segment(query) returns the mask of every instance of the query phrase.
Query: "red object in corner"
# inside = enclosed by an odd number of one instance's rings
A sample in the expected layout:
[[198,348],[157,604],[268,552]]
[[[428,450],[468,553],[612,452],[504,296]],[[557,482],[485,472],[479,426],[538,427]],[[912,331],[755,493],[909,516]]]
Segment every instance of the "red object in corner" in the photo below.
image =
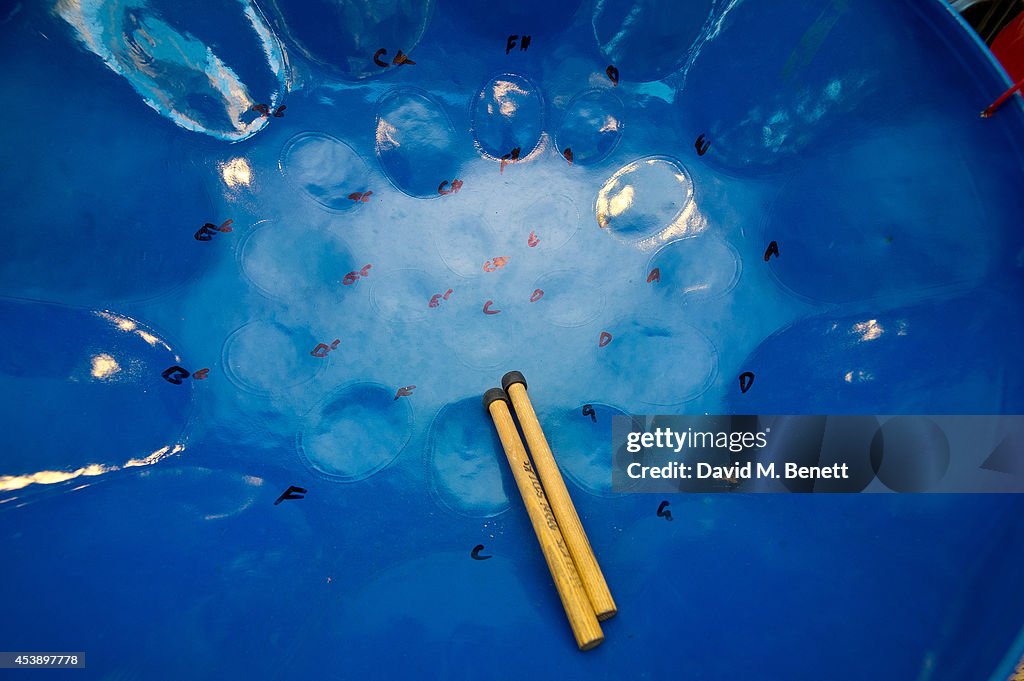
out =
[[1022,12],[999,33],[991,45],[991,50],[1007,72],[1011,81],[1016,83],[1024,79],[1024,12]]

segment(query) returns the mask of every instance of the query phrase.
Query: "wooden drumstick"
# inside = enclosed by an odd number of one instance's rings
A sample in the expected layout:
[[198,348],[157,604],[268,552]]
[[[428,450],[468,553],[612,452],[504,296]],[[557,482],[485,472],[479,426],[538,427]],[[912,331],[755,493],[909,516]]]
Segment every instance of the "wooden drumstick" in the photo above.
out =
[[590,650],[602,642],[604,637],[587,595],[565,543],[540,482],[537,478],[509,410],[508,397],[501,388],[492,388],[485,393],[483,403],[493,420],[515,480],[580,650]]
[[503,377],[502,384],[511,400],[537,470],[554,514],[597,618],[602,621],[616,615],[617,608],[592,549],[529,398],[525,379],[519,371],[510,371]]
[[1015,669],[1007,681],[1024,681],[1024,656],[1023,654]]

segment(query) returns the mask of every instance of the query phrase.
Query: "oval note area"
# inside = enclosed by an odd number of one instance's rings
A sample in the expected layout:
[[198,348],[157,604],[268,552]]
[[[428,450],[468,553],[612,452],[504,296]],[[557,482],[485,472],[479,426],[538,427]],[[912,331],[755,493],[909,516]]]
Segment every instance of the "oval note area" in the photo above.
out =
[[633,81],[652,81],[664,78],[681,67],[705,25],[715,5],[714,0],[692,0],[688,2],[678,2],[672,0],[602,0],[595,4],[592,22],[595,37],[603,55]]
[[[606,345],[597,349],[597,364],[591,388],[613,399],[624,408],[638,414],[649,413],[652,407],[679,405],[699,397],[710,387],[718,366],[718,353],[713,343],[702,333],[690,325],[677,321],[644,317],[623,319],[608,325],[605,331],[610,337]],[[629,381],[621,380],[624,375],[631,376]],[[639,357],[648,359],[638,362]]]
[[493,78],[478,92],[473,101],[472,116],[472,132],[478,148],[483,154],[491,158],[501,158],[519,148],[516,158],[524,158],[532,152],[539,141],[542,130],[543,103],[538,88],[524,77],[514,74],[503,74]]
[[[200,369],[179,356],[158,334],[135,319],[109,311],[91,311],[0,298],[0,317],[5,331],[0,335],[0,392],[17,402],[17,417],[6,419],[0,431],[0,493],[33,484],[50,484],[81,477],[92,477],[123,468],[146,465],[177,453],[192,404],[193,386],[188,372]],[[166,369],[183,365],[184,377],[173,383],[161,377]]]
[[267,126],[270,118],[253,108],[262,105],[271,110],[279,106],[287,88],[287,62],[280,45],[259,11],[247,3],[206,3],[194,8],[167,0],[119,0],[100,2],[62,0],[56,3],[56,13],[68,23],[84,48],[99,56],[111,71],[125,78],[147,105],[183,128],[232,142],[246,139]]
[[281,169],[289,181],[308,198],[332,211],[347,211],[362,205],[348,197],[353,193],[366,191],[368,181],[368,170],[364,161],[349,145],[329,135],[309,132],[297,135],[287,142],[281,154]]
[[478,396],[445,405],[436,416],[430,427],[428,438],[428,449],[433,491],[444,505],[457,513],[474,517],[490,517],[507,510],[510,505],[510,494],[516,494],[513,480],[503,453],[500,440],[489,416],[482,408]]
[[[274,0],[263,4],[276,20],[275,25],[284,39],[315,64],[337,76],[350,80],[382,75],[397,68],[417,68],[392,64],[400,49],[414,58],[411,54],[426,30],[433,12],[434,0],[411,2],[396,1],[357,2],[333,0]],[[375,51],[382,48],[390,48],[374,60]]]
[[647,157],[623,166],[608,179],[601,188],[596,199],[596,216],[599,227],[607,230],[621,240],[634,242],[668,233],[677,236],[688,235],[686,210],[692,202],[694,189],[689,174],[676,160],[665,157]]
[[434,198],[441,196],[439,188],[443,182],[451,183],[458,175],[458,170],[465,155],[462,139],[456,132],[442,104],[429,94],[416,88],[399,88],[386,93],[378,103],[376,114],[375,149],[382,168],[389,179],[400,191],[415,198]]

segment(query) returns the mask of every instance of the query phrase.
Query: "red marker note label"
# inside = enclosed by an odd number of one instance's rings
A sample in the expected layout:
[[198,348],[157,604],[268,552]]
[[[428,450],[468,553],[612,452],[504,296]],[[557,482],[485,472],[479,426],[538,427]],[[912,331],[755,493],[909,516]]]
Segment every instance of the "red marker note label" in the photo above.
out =
[[413,391],[417,387],[414,385],[409,385],[411,386],[402,387],[397,390],[394,400],[398,400],[400,397],[404,397],[411,396]]
[[455,179],[450,182],[446,180],[441,183],[438,188],[438,195],[448,195],[456,193],[460,190],[463,185],[463,181]]
[[205,380],[208,376],[209,368],[204,368],[197,371],[192,374],[192,378],[196,380]]
[[330,346],[320,343],[309,353],[315,357],[322,358],[326,357],[329,352],[337,348],[340,343],[340,339],[335,339]]
[[518,161],[520,156],[521,151],[520,147],[515,147],[512,151],[502,156],[499,170],[499,174],[503,173],[504,168],[508,163],[512,163]]
[[429,308],[435,308],[439,306],[442,301],[446,301],[453,292],[453,290],[449,288],[444,294],[434,294],[431,298],[428,304]]
[[482,269],[486,272],[493,272],[505,266],[509,262],[509,257],[505,256],[499,256],[485,262]]
[[544,291],[540,289],[535,289],[535,290],[529,299],[531,303],[539,300],[544,296]]
[[528,237],[528,246],[532,248],[537,246],[540,240],[535,231],[531,231]]
[[608,332],[602,331],[599,338],[599,347],[605,347],[610,343],[612,339],[612,335]]
[[360,270],[347,273],[343,279],[342,283],[347,286],[353,284],[361,278],[368,276],[369,271],[372,267],[372,264],[367,264]]
[[570,166],[573,164],[573,153],[570,147],[566,147],[562,152],[563,157],[564,157]]
[[284,117],[284,111],[287,107],[284,105],[278,106],[271,114],[270,107],[266,104],[261,103],[252,105],[251,110],[258,112],[262,118],[269,118],[270,116],[277,117]]
[[367,191],[363,192],[354,192],[348,195],[348,199],[356,202],[367,203],[369,202],[369,198],[373,193],[373,191]]
[[491,307],[494,304],[492,300],[487,300],[483,307],[483,313],[490,315],[498,314],[502,311],[498,310],[492,310]]
[[660,282],[660,268],[654,268],[649,274],[647,278],[647,283]]

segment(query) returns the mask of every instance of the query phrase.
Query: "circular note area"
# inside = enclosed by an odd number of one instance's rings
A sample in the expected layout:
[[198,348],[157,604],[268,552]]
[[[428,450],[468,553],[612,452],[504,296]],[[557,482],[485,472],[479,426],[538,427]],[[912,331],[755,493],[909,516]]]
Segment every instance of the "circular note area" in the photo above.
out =
[[570,103],[556,135],[556,143],[558,150],[575,164],[591,165],[603,160],[614,150],[622,136],[624,109],[622,102],[606,90],[593,89],[578,94]]
[[644,275],[650,282],[655,282],[658,291],[675,300],[688,302],[715,298],[729,292],[739,280],[741,264],[738,254],[728,243],[708,235],[701,235],[697,237],[670,242],[654,254]]
[[433,241],[438,254],[446,266],[453,272],[462,277],[471,277],[477,275],[482,271],[484,264],[495,257],[500,242],[496,231],[486,216],[473,213],[454,215],[432,226]]
[[510,494],[516,494],[513,480],[496,431],[478,396],[445,405],[434,418],[428,434],[427,454],[429,459],[433,491],[444,505],[457,513],[474,517],[491,517],[508,509],[510,505]]
[[290,329],[276,322],[264,321],[255,321],[242,326],[230,335],[223,346],[222,361],[225,372],[232,383],[249,392],[259,395],[272,395],[298,386],[310,381],[324,369],[327,360],[311,356],[311,352],[319,342],[307,331]]
[[605,300],[600,288],[590,276],[573,269],[564,269],[544,274],[536,280],[532,288],[533,294],[531,298],[536,304],[542,317],[553,325],[564,327],[572,327],[581,326],[597,318],[604,308]]
[[432,299],[436,308],[439,301],[434,295],[444,296],[448,289],[444,280],[425,271],[417,269],[403,269],[383,272],[375,278],[370,294],[371,304],[381,317],[392,322],[423,322],[433,311],[431,305]]
[[[718,355],[713,343],[697,329],[683,322],[643,318],[629,318],[612,323],[600,332],[596,369],[592,388],[604,395],[615,396],[617,402],[641,414],[651,407],[679,405],[698,397],[708,389],[717,371]],[[630,381],[623,381],[622,376],[630,376]]]
[[297,446],[301,458],[313,471],[331,480],[339,482],[355,482],[367,478],[390,464],[401,452],[410,439],[412,414],[407,400],[396,400],[392,391],[380,385],[369,383],[356,383],[343,388],[332,394],[308,416],[298,437]]
[[300,134],[288,141],[281,153],[280,166],[287,179],[306,197],[332,211],[345,211],[356,207],[360,203],[351,199],[350,195],[367,191],[368,169],[361,157],[347,144],[329,135],[309,132]]
[[592,494],[605,497],[612,496],[613,469],[623,470],[627,463],[634,460],[634,456],[626,452],[624,445],[609,457],[609,447],[613,439],[613,417],[629,417],[622,409],[594,401],[547,417],[542,417],[542,422],[551,426],[545,428],[552,450],[557,457],[560,469],[577,485]]
[[478,313],[471,317],[451,326],[447,336],[447,342],[457,356],[467,367],[477,370],[496,370],[507,364],[515,362],[528,351],[523,339],[528,338],[527,330],[532,328],[525,316],[517,313],[520,309],[499,307],[499,303],[488,298],[487,313]]
[[322,295],[337,295],[344,283],[345,274],[358,268],[345,242],[334,232],[328,229],[309,227],[297,221],[274,222],[268,221],[254,227],[242,244],[238,254],[242,270],[248,280],[268,297],[279,300],[300,300]]
[[529,217],[524,228],[529,227],[529,232],[526,236],[528,247],[536,249],[542,253],[563,247],[573,239],[579,229],[580,213],[574,201],[566,195],[546,195],[532,204],[526,212]]

